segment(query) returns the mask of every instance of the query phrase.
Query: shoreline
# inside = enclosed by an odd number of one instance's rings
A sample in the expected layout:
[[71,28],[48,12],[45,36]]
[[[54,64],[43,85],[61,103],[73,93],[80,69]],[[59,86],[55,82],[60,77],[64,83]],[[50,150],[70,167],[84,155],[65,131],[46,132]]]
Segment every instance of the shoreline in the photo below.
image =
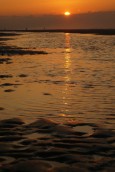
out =
[[[6,58],[6,59],[2,57],[6,56],[10,56],[14,55],[12,56],[19,55],[34,55],[45,54],[43,55],[49,54],[45,51],[40,51],[29,49],[25,49],[21,47],[7,45],[7,41],[10,40],[15,39],[15,37],[16,36],[21,34],[10,32],[10,33],[5,32],[7,33],[3,32],[4,33],[0,32],[0,64],[4,64],[2,63],[7,62],[11,59]],[[10,36],[14,37],[14,38],[9,38]]]
[[25,30],[22,29],[18,30],[0,30],[0,32],[54,32],[55,34],[55,32],[70,33],[75,33],[86,34],[90,34],[105,35],[115,35],[115,29],[42,29],[44,30],[40,29],[36,30],[32,29],[29,29]]

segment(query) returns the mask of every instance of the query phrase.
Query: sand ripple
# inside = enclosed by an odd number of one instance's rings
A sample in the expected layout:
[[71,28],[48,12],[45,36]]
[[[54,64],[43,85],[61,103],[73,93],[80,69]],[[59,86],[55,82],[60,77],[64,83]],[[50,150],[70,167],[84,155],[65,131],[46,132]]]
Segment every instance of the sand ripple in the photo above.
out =
[[[57,123],[48,119],[41,118],[34,122],[29,124],[25,124],[21,119],[17,118],[12,118],[14,119],[9,119],[0,121],[0,171],[5,172],[3,171],[14,172],[31,172],[35,171],[44,172],[72,172],[81,171],[85,172],[90,171],[113,171],[115,167],[114,162],[115,158],[114,149],[115,133],[111,130],[104,128],[91,124],[81,124],[81,127],[77,124],[72,125],[68,124],[63,124]],[[89,129],[85,131],[86,127]]]

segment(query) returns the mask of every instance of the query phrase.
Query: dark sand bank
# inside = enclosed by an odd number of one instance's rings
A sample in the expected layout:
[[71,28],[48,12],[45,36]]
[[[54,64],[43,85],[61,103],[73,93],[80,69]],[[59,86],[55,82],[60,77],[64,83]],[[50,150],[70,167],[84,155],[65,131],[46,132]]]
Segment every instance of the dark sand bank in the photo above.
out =
[[[24,49],[17,47],[4,45],[0,45],[0,55],[2,56],[9,55],[7,56],[18,55],[28,55],[43,54],[47,54],[47,52],[43,51],[36,51],[25,49]],[[2,63],[3,59],[0,58],[0,63]]]
[[[114,147],[115,135],[114,131],[103,128],[96,125],[92,123],[83,123],[79,124],[75,123],[62,124],[46,119],[39,119],[32,123],[28,124],[24,123],[25,122],[20,119],[15,118],[13,119],[4,120],[0,121],[0,172],[52,172],[86,172],[91,171],[100,172],[98,171],[107,172],[113,172],[115,169],[115,151]],[[79,131],[80,127],[82,127],[82,131]]]
[[0,32],[0,37],[5,37],[14,36],[21,35],[19,33],[9,32]]
[[[42,29],[38,30],[33,30],[29,29],[31,30],[6,30],[6,32],[11,32],[12,35],[12,32],[18,32],[16,33],[21,32],[19,33],[24,32],[56,32],[71,33],[77,33],[86,34],[90,34],[105,35],[115,35],[115,29],[46,29],[40,30]],[[5,33],[4,30],[3,32]],[[1,32],[2,34],[2,31]]]
[[[22,34],[11,32],[0,32],[0,42],[3,41],[12,40],[16,38],[14,37]],[[10,38],[11,36],[15,38]]]
[[[19,47],[6,45],[6,43],[8,40],[12,40],[14,37],[15,40],[15,36],[19,35],[21,34],[10,32],[1,32],[0,35],[0,56],[4,56],[9,55],[7,56],[20,55],[30,55],[43,54],[47,54],[47,52],[43,51],[37,51],[33,50],[25,49]],[[0,64],[4,62],[4,61],[3,57],[2,60],[0,57]],[[9,38],[11,35],[13,38]]]
[[3,58],[0,57],[0,64],[4,64],[4,63],[8,64],[12,63],[12,59],[10,58],[5,58],[1,57]]

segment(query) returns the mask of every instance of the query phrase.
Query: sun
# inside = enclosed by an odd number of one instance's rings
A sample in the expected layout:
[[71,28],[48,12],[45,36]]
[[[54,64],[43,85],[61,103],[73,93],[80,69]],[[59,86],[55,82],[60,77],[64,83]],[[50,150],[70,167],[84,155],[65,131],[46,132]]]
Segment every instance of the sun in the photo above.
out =
[[72,14],[68,11],[67,11],[63,14],[66,16],[68,16]]

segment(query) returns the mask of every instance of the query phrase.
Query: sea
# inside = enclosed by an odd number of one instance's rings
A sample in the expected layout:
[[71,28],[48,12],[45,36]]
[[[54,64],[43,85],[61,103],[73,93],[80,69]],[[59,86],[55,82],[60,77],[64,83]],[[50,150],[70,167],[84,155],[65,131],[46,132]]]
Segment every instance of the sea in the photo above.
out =
[[89,34],[49,32],[22,32],[16,36],[10,36],[9,40],[5,41],[5,44],[9,46],[19,47],[22,49],[36,51],[45,51],[45,54],[21,55],[15,55],[9,56],[7,55],[4,57],[12,59],[12,63],[8,63],[0,64],[0,75],[10,76],[8,77],[0,78],[0,105],[1,109],[0,114],[0,119],[17,118],[21,118],[27,122],[42,118],[50,119],[60,123],[74,122],[83,123],[92,123],[106,126],[108,128],[114,128],[115,124],[115,35],[103,35]]

